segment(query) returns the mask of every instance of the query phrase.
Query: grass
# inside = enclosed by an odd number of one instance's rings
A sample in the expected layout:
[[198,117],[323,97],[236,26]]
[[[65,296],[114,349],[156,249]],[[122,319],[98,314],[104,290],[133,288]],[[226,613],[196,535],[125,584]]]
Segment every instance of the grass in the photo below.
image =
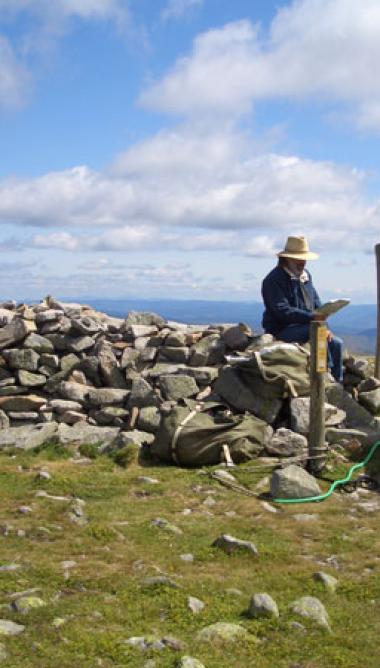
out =
[[[9,657],[0,665],[15,668],[85,668],[126,666],[140,668],[151,658],[158,668],[173,668],[184,653],[198,658],[207,668],[226,668],[253,665],[259,668],[355,668],[360,665],[378,668],[378,631],[380,619],[380,545],[377,513],[368,513],[349,495],[335,494],[323,503],[279,507],[276,515],[266,511],[258,499],[229,490],[207,476],[207,471],[183,470],[173,467],[140,465],[134,461],[125,469],[103,455],[83,463],[77,463],[51,446],[35,452],[0,453],[0,538],[1,544],[0,565],[20,563],[21,569],[0,572],[0,617],[25,624],[25,632],[14,638],[0,638]],[[228,646],[200,644],[195,637],[200,629],[219,621],[239,623],[249,631],[249,640]],[[331,620],[331,634],[289,613],[289,603],[303,595],[317,596],[325,605]],[[129,637],[142,635],[173,636],[186,643],[186,649],[143,652],[124,643]],[[248,619],[246,612],[252,594],[265,591],[277,601],[281,615],[278,621]],[[257,558],[244,553],[229,555],[210,546],[222,532],[254,542],[260,552]],[[12,593],[37,588],[46,605],[22,615],[8,608]],[[68,516],[75,496],[84,500],[88,523],[79,527]],[[320,569],[339,578],[337,593],[331,595],[312,575]],[[144,586],[144,578],[162,574],[178,582],[179,588]],[[204,601],[206,607],[196,616],[187,607],[189,594]],[[239,469],[236,476],[254,486],[266,473],[255,474]],[[159,516],[183,530],[181,535],[151,524]],[[293,516],[300,513],[318,514],[315,522],[297,521]],[[144,474],[157,479],[159,484],[142,483],[137,479]],[[51,481],[37,478],[40,469],[49,470]],[[179,557],[189,552],[195,556],[190,564]],[[17,510],[22,504],[32,508],[26,515]],[[71,560],[77,564],[66,570],[61,562]],[[334,555],[340,567],[337,571],[328,559]],[[291,623],[300,620],[305,628],[297,629]],[[377,495],[367,494],[361,501],[376,499]],[[43,489],[49,496],[36,496]],[[58,501],[48,497],[67,497]]]

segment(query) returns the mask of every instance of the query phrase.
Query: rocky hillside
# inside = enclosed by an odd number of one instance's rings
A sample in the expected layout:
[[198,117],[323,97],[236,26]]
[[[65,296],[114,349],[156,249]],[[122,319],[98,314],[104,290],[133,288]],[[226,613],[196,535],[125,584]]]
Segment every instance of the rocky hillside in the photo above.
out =
[[[230,381],[228,355],[259,350],[273,342],[269,335],[257,336],[247,327],[234,324],[190,325],[165,320],[158,314],[131,312],[124,318],[113,318],[86,305],[62,303],[50,296],[38,304],[28,305],[9,302],[0,304],[0,446],[32,447],[48,441],[95,443],[120,448],[131,442],[141,445],[153,442],[162,421],[183,400],[222,401],[229,406],[232,414],[252,413],[269,426],[262,444],[262,454],[293,456],[305,452],[308,429],[308,398],[281,399],[247,395],[245,386],[235,377],[233,386]],[[327,437],[330,443],[355,438],[365,444],[378,432],[377,414],[380,408],[380,382],[373,378],[368,359],[346,358],[345,389],[332,382],[327,391]]]

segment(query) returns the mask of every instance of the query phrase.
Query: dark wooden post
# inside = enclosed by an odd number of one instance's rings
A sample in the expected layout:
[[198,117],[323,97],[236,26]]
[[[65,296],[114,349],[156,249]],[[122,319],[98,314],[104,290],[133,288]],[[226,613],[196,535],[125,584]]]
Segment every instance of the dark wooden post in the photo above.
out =
[[319,473],[324,466],[324,458],[313,459],[313,457],[322,455],[325,450],[325,373],[327,370],[327,327],[325,322],[321,321],[312,321],[310,328],[311,358],[310,367],[310,411],[309,442],[309,457],[308,470],[313,474]]
[[375,249],[376,258],[377,278],[377,337],[376,350],[375,369],[374,374],[377,379],[380,379],[380,244],[376,244]]

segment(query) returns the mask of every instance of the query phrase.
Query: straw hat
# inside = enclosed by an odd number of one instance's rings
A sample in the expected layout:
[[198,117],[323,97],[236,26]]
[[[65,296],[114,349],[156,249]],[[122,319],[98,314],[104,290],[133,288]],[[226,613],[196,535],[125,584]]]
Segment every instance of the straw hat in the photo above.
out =
[[278,257],[282,257],[303,260],[316,259],[319,257],[316,253],[310,252],[307,240],[304,236],[289,236],[285,245],[285,249],[277,254]]

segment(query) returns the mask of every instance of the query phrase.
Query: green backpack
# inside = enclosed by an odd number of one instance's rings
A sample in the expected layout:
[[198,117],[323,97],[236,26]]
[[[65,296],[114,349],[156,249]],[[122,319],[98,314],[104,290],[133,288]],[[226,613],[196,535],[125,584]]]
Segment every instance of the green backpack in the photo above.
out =
[[242,381],[257,395],[267,399],[305,396],[310,393],[310,349],[306,346],[302,346],[296,343],[288,343],[278,342],[256,351],[252,351],[250,359],[237,361],[237,370]]
[[168,415],[162,416],[160,427],[155,439],[150,448],[151,454],[162,461],[173,462],[180,466],[187,467],[207,465],[216,465],[225,459],[223,446],[227,446],[233,462],[237,463],[251,459],[258,455],[273,432],[266,423],[252,415],[232,415],[230,411],[224,404],[213,402],[198,403],[190,400],[184,400],[183,405],[177,404]]

